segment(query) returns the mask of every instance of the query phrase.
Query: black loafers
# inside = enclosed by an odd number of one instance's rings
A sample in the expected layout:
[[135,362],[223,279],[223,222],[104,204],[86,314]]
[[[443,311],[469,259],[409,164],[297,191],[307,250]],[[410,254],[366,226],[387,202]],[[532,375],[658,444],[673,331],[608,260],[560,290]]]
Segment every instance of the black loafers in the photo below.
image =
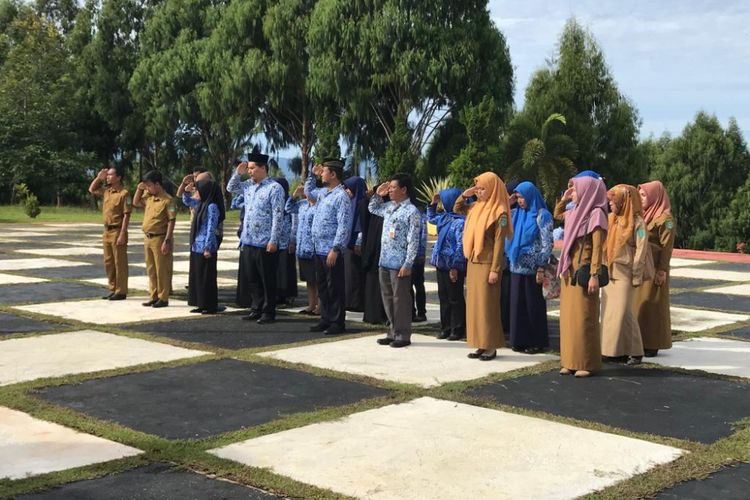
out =
[[497,352],[496,350],[490,355],[482,354],[479,356],[479,360],[482,361],[489,361],[495,359],[497,356]]
[[142,306],[147,307],[151,307],[158,301],[154,299],[152,299],[150,300],[142,303]]
[[478,349],[474,352],[472,352],[467,355],[468,358],[473,359],[478,359],[483,354],[484,350],[482,349]]
[[400,348],[405,347],[410,345],[411,343],[410,341],[402,340],[393,340],[389,345],[394,348]]
[[108,300],[113,301],[124,300],[126,299],[126,295],[124,294],[112,294],[114,295],[110,296]]
[[394,340],[394,339],[387,337],[383,338],[377,339],[377,343],[380,345],[387,345],[391,344]]
[[152,307],[155,308],[161,308],[169,306],[167,301],[159,300],[158,300],[152,304]]

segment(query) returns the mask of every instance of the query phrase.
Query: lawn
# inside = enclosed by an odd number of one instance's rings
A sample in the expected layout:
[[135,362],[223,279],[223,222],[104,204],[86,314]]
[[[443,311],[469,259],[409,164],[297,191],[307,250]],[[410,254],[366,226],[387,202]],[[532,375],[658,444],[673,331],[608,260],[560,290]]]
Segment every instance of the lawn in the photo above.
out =
[[[56,222],[87,223],[102,223],[102,215],[100,211],[89,208],[81,207],[68,207],[42,206],[40,215],[32,219],[25,214],[22,205],[0,205],[0,223],[11,223],[32,224]],[[239,211],[229,211],[227,214],[227,223],[232,227],[238,223]],[[135,209],[131,221],[141,223],[143,213],[142,209]],[[189,216],[186,209],[178,213],[178,220],[187,220]]]

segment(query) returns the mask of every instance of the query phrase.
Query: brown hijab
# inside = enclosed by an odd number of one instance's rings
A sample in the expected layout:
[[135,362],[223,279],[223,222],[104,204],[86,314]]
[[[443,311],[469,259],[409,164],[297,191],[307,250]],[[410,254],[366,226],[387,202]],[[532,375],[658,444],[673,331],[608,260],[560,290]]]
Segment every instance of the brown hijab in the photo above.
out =
[[508,223],[508,237],[512,237],[513,229],[510,215],[509,198],[505,185],[498,175],[492,172],[486,172],[475,178],[476,186],[483,187],[488,195],[486,200],[478,200],[470,206],[464,227],[463,242],[464,254],[468,260],[474,255],[480,254],[483,249],[486,230],[499,219],[502,214],[506,214]]
[[644,222],[648,225],[663,213],[671,213],[671,203],[667,192],[661,181],[656,180],[639,185],[638,188],[643,190],[646,195],[646,202],[643,207],[643,214]]
[[632,237],[635,225],[635,217],[642,213],[641,203],[639,194],[636,188],[630,185],[620,184],[610,189],[607,194],[609,200],[613,201],[618,209],[618,213],[610,212],[608,222],[609,228],[607,236],[607,261],[611,266],[618,252]]

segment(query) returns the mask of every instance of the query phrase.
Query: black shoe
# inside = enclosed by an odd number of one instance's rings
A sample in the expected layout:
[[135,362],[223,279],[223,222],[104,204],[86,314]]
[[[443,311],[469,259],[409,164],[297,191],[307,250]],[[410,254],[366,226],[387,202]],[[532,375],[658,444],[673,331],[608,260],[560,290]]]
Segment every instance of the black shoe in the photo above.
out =
[[114,294],[107,300],[113,301],[124,300],[126,299],[126,295],[124,294]]
[[331,324],[327,329],[323,331],[324,335],[338,335],[344,333],[345,333],[345,329],[335,324]]
[[465,335],[459,334],[452,334],[446,339],[449,341],[459,341],[466,340],[466,339]]
[[313,313],[311,310],[307,309],[302,309],[304,310],[298,311],[298,314],[305,315],[313,315]]
[[477,349],[477,350],[468,354],[467,357],[471,359],[478,359],[484,353],[484,349]]
[[544,352],[544,348],[538,347],[528,347],[530,348],[523,349],[523,352],[527,354],[538,354]]
[[514,346],[510,349],[514,352],[525,352],[525,348],[521,347]]
[[265,316],[266,315],[263,316],[257,320],[257,324],[263,325],[264,324],[270,324],[275,322],[275,318],[270,316]]
[[247,316],[243,316],[242,319],[245,320],[255,321],[261,318],[262,317],[262,313],[258,311],[251,310],[249,314]]
[[202,308],[195,308],[189,311],[191,313],[203,313],[206,311]]
[[658,350],[659,349],[645,349],[644,352],[644,356],[647,357],[653,357],[657,356]]
[[377,339],[377,343],[380,345],[387,345],[391,344],[394,340],[394,339],[387,337],[383,338]]
[[427,320],[426,315],[415,315],[417,316],[413,316],[412,321],[413,322],[417,323],[422,322],[426,322]]
[[444,331],[446,332],[440,332],[442,333],[438,334],[436,338],[442,340],[447,339],[449,338],[451,334],[449,331]]
[[206,309],[199,312],[203,315],[211,315],[216,314],[220,311],[217,309]]
[[167,307],[168,305],[168,301],[164,301],[159,299],[160,300],[155,301],[152,305],[153,308],[160,308]]
[[389,345],[394,348],[399,348],[408,346],[412,343],[411,342],[406,340],[393,340]]
[[111,298],[111,297],[115,295],[114,292],[112,292],[107,295],[101,297],[102,299],[107,300]]
[[312,332],[323,332],[327,330],[331,325],[322,323],[319,323],[310,327],[309,326],[309,331]]
[[627,361],[626,364],[630,366],[633,366],[641,364],[642,360],[642,356],[629,356]]
[[497,352],[495,349],[495,351],[493,354],[489,355],[483,354],[479,356],[479,360],[482,361],[487,361],[495,359],[497,356]]
[[157,299],[152,299],[148,301],[143,303],[142,302],[142,306],[147,307],[152,307],[157,301]]

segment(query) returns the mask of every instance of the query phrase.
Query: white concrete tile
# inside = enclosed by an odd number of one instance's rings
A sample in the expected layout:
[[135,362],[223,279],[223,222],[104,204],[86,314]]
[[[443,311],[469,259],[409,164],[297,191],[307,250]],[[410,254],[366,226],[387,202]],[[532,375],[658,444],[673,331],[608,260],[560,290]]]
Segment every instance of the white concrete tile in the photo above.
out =
[[693,370],[702,370],[708,372],[740,377],[750,378],[750,342],[706,337],[700,337],[674,343],[671,349],[659,351],[658,356],[645,359],[650,363]]
[[[229,260],[217,259],[217,271],[238,271],[238,261],[234,260]],[[173,272],[178,273],[189,273],[189,260],[177,260],[173,262]],[[145,262],[134,263],[133,265],[137,267],[145,268],[146,266]]]
[[305,346],[262,353],[261,356],[298,363],[397,382],[415,384],[424,387],[433,387],[449,382],[480,378],[493,373],[502,373],[558,358],[550,355],[531,355],[516,353],[509,349],[500,349],[496,359],[490,362],[468,359],[467,354],[472,351],[462,342],[451,342],[416,333],[412,338],[412,345],[406,348],[396,349],[378,345],[375,340],[382,335]]
[[104,223],[49,223],[44,225],[47,227],[59,229],[74,228],[81,228],[102,229]]
[[743,296],[750,296],[750,284],[740,284],[738,285],[724,286],[716,288],[708,289],[704,290],[705,293],[710,293],[725,294]]
[[671,321],[673,330],[687,332],[697,332],[745,320],[750,319],[750,316],[722,312],[692,309],[671,306]]
[[750,282],[750,273],[744,272],[724,270],[704,269],[697,267],[688,267],[684,268],[670,269],[670,276],[674,277],[698,279],[711,280],[717,280],[737,282]]
[[694,259],[687,259],[672,257],[670,260],[670,268],[683,267],[696,266],[715,263],[715,261],[704,260]]
[[72,332],[6,340],[0,342],[0,386],[43,378],[93,372],[155,362],[164,362],[204,355],[204,351],[186,349],[159,343],[90,330]]
[[18,249],[17,252],[27,254],[45,256],[61,257],[70,256],[102,255],[103,251],[101,243],[100,241],[98,247],[85,247],[73,246],[58,248],[40,248]]
[[30,239],[8,238],[7,238],[0,236],[0,243],[6,244],[25,243],[29,243],[30,245]]
[[0,285],[21,284],[28,284],[44,282],[49,280],[44,279],[24,276],[13,275],[4,273],[0,273]]
[[140,304],[149,298],[130,296],[126,300],[118,301],[84,300],[36,304],[18,307],[16,309],[84,322],[103,325],[110,324],[119,324],[190,317],[197,317],[188,311],[193,308],[187,305],[185,301],[170,299],[168,307],[160,308],[144,307]]
[[[237,261],[238,257],[236,252],[229,251],[225,251],[221,248],[217,255],[218,260]],[[173,257],[182,259],[187,258],[189,259],[191,252],[189,251],[182,251],[178,252],[173,252]]]
[[553,499],[574,498],[603,488],[664,463],[673,461],[685,452],[680,449],[525,416],[425,397],[408,402],[354,414],[335,421],[320,423],[248,440],[211,451],[215,455],[256,467],[269,468],[278,474],[354,497],[380,500],[393,499],[443,499],[484,498],[501,499],[538,498]]
[[[417,323],[417,325],[431,324],[440,322],[439,304],[427,302],[426,305],[426,311],[427,323]],[[296,313],[306,307],[306,299],[297,299],[295,307],[279,307],[278,310],[287,312]],[[345,319],[347,322],[362,323],[364,313],[360,312],[346,311]],[[303,291],[305,288],[305,283],[301,282],[297,284]]]
[[[148,276],[129,276],[128,281],[128,286],[129,290],[135,290],[148,291],[149,287],[149,280]],[[173,290],[180,290],[188,285],[189,274],[173,274],[172,283]],[[226,288],[236,286],[237,283],[235,279],[222,278],[220,276],[217,280],[217,285],[221,288]],[[104,286],[108,285],[108,278],[99,278],[95,279],[83,280],[90,283]]]
[[14,259],[0,260],[0,271],[6,270],[13,271],[17,270],[34,269],[65,267],[89,266],[90,264],[86,262],[47,258],[30,258],[28,259]]
[[34,418],[27,414],[0,406],[0,449],[6,459],[0,460],[0,478],[19,479],[31,476],[99,463],[140,454],[140,450],[98,437],[82,433],[66,427]]
[[15,228],[12,230],[10,230],[3,233],[3,238],[23,238],[41,236],[49,236],[50,233],[36,230],[33,229],[24,231],[19,228]]

